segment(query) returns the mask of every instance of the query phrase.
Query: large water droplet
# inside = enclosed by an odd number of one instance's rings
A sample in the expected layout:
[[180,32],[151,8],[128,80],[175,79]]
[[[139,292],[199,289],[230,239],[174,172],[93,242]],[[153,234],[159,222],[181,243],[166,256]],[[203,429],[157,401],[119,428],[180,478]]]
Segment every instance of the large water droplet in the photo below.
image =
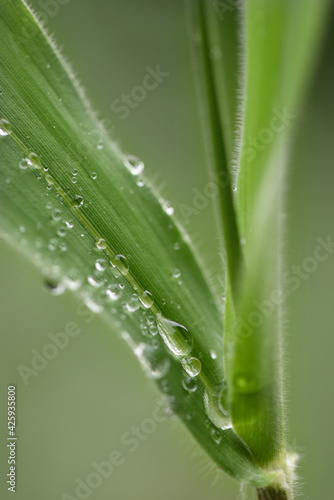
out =
[[149,308],[153,305],[154,301],[152,294],[148,291],[146,290],[141,294],[139,298],[144,307],[148,309]]
[[96,172],[92,172],[90,176],[92,180],[95,180],[97,177],[97,173]]
[[6,120],[4,119],[0,119],[0,136],[6,136],[10,134],[11,132],[11,127],[10,123]]
[[177,356],[187,356],[191,352],[193,345],[193,341],[192,337],[190,333],[186,327],[174,321],[169,320],[159,315],[158,318],[158,324],[159,332],[165,343],[170,350]]
[[73,201],[74,207],[78,207],[77,208],[82,206],[84,202],[84,198],[80,195],[75,195],[73,199]]
[[112,266],[118,269],[123,275],[127,275],[129,270],[129,263],[127,259],[124,255],[118,254],[117,254],[111,262]]
[[221,429],[227,429],[231,427],[231,421],[229,415],[224,412],[222,412],[219,403],[219,393],[214,393],[207,390],[204,394],[204,405],[206,413],[211,422],[217,427]]
[[128,155],[124,160],[124,164],[126,167],[131,173],[131,174],[136,176],[142,173],[144,169],[144,164],[142,160],[141,160],[137,157],[132,155]]
[[181,359],[181,363],[183,367],[186,372],[190,377],[194,377],[198,376],[201,371],[202,366],[200,360],[195,357],[185,357]]

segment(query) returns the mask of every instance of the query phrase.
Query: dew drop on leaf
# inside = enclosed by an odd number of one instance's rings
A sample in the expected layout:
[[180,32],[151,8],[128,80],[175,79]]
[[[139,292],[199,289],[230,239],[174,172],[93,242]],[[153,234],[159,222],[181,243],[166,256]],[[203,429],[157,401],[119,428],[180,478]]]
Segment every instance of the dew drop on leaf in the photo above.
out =
[[44,285],[47,291],[53,295],[56,296],[62,295],[65,292],[66,288],[65,284],[60,280],[55,279],[51,278],[45,278],[44,283]]
[[138,296],[134,295],[129,299],[125,305],[126,310],[129,312],[134,312],[138,310],[140,306],[140,304]]
[[174,321],[169,320],[159,315],[158,320],[158,324],[159,332],[164,341],[166,345],[171,351],[171,352],[177,356],[187,356],[191,352],[193,345],[193,341],[192,337],[190,333],[186,327]]
[[182,385],[185,390],[189,392],[195,392],[197,389],[197,385],[196,381],[193,377],[187,376],[189,377],[184,377],[182,381]]
[[141,161],[138,157],[131,155],[129,155],[125,157],[124,162],[125,167],[130,171],[132,175],[136,176],[142,173],[144,169],[144,164],[142,160]]
[[169,201],[165,200],[162,202],[162,206],[165,213],[169,215],[173,215],[174,213],[174,208],[171,206]]
[[196,377],[201,372],[201,368],[202,368],[200,360],[195,357],[191,357],[189,358],[185,357],[181,359],[181,363],[183,367],[183,368],[190,377]]
[[95,262],[95,269],[100,272],[104,272],[106,269],[108,264],[107,260],[103,259],[97,259]]
[[103,238],[99,238],[96,243],[96,247],[100,250],[103,250],[107,248],[107,244],[105,240]]
[[139,298],[144,307],[148,309],[149,308],[153,305],[154,301],[152,294],[148,291],[147,290],[143,292]]
[[114,284],[109,284],[106,289],[105,292],[105,293],[110,300],[114,301],[118,300],[121,296],[122,295],[122,291],[119,286],[120,285]]
[[217,357],[216,351],[214,350],[210,350],[210,356],[212,359],[216,359]]
[[11,132],[11,127],[10,123],[6,120],[4,119],[0,119],[0,136],[6,136],[10,134]]
[[76,208],[77,206],[77,208],[82,206],[84,202],[84,198],[80,195],[75,195],[73,199],[73,203]]
[[127,275],[129,270],[129,263],[127,259],[124,255],[118,254],[117,254],[111,262],[112,266],[118,269],[123,275]]
[[52,213],[52,215],[51,215],[53,220],[57,221],[61,219],[61,210],[57,209],[54,209]]
[[181,275],[181,273],[179,269],[175,269],[173,272],[172,276],[175,278],[179,278]]

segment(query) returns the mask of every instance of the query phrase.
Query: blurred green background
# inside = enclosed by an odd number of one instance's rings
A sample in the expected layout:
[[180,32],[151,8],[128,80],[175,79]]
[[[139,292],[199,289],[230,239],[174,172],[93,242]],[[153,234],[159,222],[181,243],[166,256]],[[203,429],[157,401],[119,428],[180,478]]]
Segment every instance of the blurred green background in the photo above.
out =
[[[89,324],[86,317],[78,315],[78,302],[69,294],[54,298],[44,291],[41,278],[28,262],[1,242],[0,253],[2,334],[1,339],[1,396],[0,400],[1,472],[1,498],[11,498],[5,484],[7,471],[6,426],[6,389],[9,384],[17,385],[18,478],[16,498],[20,500],[61,499],[64,493],[74,496],[76,478],[86,479],[93,470],[92,463],[107,460],[111,451],[119,449],[126,460],[88,497],[97,500],[111,498],[122,500],[159,498],[233,500],[238,496],[238,485],[215,467],[203,454],[179,422],[172,418],[162,424],[132,453],[121,442],[122,434],[152,416],[158,396],[153,384],[146,380],[129,348],[118,338],[111,334],[97,316]],[[87,94],[101,118],[113,120],[113,136],[125,151],[140,156],[145,162],[147,175],[153,179],[178,212],[180,203],[191,204],[194,188],[200,189],[207,179],[196,98],[187,43],[183,3],[177,0],[167,2],[152,0],[73,0],[54,2],[35,0],[30,2],[44,17],[45,25],[56,37],[87,90]],[[290,296],[286,322],[286,345],[287,359],[286,394],[289,405],[289,443],[301,453],[299,498],[330,498],[332,490],[331,433],[334,409],[331,370],[334,348],[334,313],[333,302],[334,258],[333,254]],[[334,134],[333,64],[334,22],[329,28],[294,142],[286,193],[287,199],[286,261],[288,270],[313,254],[317,237],[333,236]],[[41,350],[48,341],[47,334],[61,332],[68,321],[75,321],[83,331],[36,377],[30,377],[28,386],[23,385],[16,366],[30,364],[33,349]],[[188,228],[209,269],[216,274],[219,259],[211,205],[191,218]],[[142,83],[147,68],[158,65],[170,75],[123,119],[110,109],[113,101]]]

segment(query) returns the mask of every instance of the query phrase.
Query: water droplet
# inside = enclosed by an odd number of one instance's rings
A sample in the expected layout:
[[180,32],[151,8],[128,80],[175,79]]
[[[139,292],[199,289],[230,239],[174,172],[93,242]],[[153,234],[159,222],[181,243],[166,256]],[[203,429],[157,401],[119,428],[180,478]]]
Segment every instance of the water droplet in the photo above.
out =
[[67,228],[72,229],[74,226],[73,222],[71,220],[69,221],[65,221],[65,224]]
[[97,173],[96,172],[92,172],[90,176],[92,180],[95,180],[97,177]]
[[95,267],[97,271],[101,272],[105,271],[108,265],[108,262],[104,259],[97,259],[95,262]]
[[82,281],[79,275],[75,270],[71,270],[64,279],[65,282],[68,289],[70,289],[72,291],[78,290],[82,284]]
[[179,278],[181,275],[181,273],[179,269],[175,269],[173,272],[172,276],[175,278]]
[[175,251],[178,251],[180,248],[180,244],[177,242],[175,242],[173,247]]
[[144,164],[142,160],[141,161],[138,157],[131,155],[129,155],[125,158],[124,163],[125,167],[131,172],[131,174],[136,176],[142,173],[144,169]]
[[184,356],[188,355],[191,351],[193,346],[193,341],[192,337],[190,333],[185,326],[173,321],[167,319],[159,315],[158,320],[158,324],[159,332],[165,343],[170,350],[177,356]]
[[33,166],[36,168],[41,168],[41,161],[39,157],[36,153],[32,152],[30,152],[27,157],[27,160],[28,166]]
[[195,357],[191,357],[189,358],[185,357],[181,359],[181,363],[183,367],[183,368],[190,377],[196,377],[201,372],[201,368],[202,368],[200,360]]
[[0,119],[0,136],[5,136],[9,135],[12,131],[11,132],[11,127],[10,123],[6,120],[4,119]]
[[29,167],[29,164],[27,159],[26,158],[22,158],[19,163],[19,165],[20,169],[25,170]]
[[19,231],[22,233],[24,233],[26,230],[25,226],[19,226]]
[[73,201],[74,207],[78,207],[77,208],[82,206],[84,202],[84,198],[80,195],[75,195],[73,199]]
[[227,417],[229,412],[228,413],[227,407],[228,409],[228,393],[227,384],[224,383],[222,388],[218,396],[218,407],[222,414]]
[[150,325],[149,330],[150,334],[153,336],[157,335],[158,333],[158,329],[156,325]]
[[58,236],[61,237],[65,237],[66,233],[66,228],[62,226],[63,227],[58,228],[57,233]]
[[105,293],[110,300],[114,301],[118,300],[121,296],[122,295],[122,291],[117,284],[110,284],[107,286],[107,290],[106,288]]
[[59,249],[63,252],[67,251],[67,246],[64,242],[60,242],[59,247]]
[[127,332],[122,332],[122,338],[126,341],[137,357],[142,367],[148,376],[154,379],[160,379],[164,377],[168,372],[170,368],[170,360],[166,356],[163,350],[155,349],[151,345],[143,343],[136,344]]
[[212,359],[216,359],[217,357],[216,351],[214,350],[210,350],[210,355]]
[[136,311],[139,309],[140,305],[139,299],[137,295],[135,295],[131,297],[125,305],[125,307],[129,313],[130,311],[131,313]]
[[47,278],[44,280],[44,284],[47,291],[53,295],[56,296],[62,295],[65,292],[66,288],[65,284],[60,280],[53,278]]
[[104,284],[105,280],[105,278],[100,274],[96,273],[92,273],[94,274],[88,276],[87,279],[88,283],[95,288],[99,288]]
[[97,149],[102,150],[104,146],[103,143],[103,142],[104,141],[100,140],[97,145]]
[[53,220],[57,221],[61,219],[61,212],[62,214],[61,210],[57,209],[54,209],[51,215]]
[[220,430],[215,428],[212,428],[210,432],[210,435],[212,439],[216,444],[220,444],[222,440],[222,434]]
[[183,388],[187,391],[190,392],[195,392],[197,389],[197,384],[195,379],[189,376],[190,377],[187,377],[183,378],[182,383]]
[[72,172],[72,175],[75,176],[78,174],[78,170],[76,169],[75,168]]
[[117,268],[123,275],[127,275],[129,270],[129,263],[127,259],[124,255],[118,254],[117,254],[111,263],[113,267]]
[[72,183],[75,184],[77,183],[77,178],[75,177],[74,176],[71,180]]
[[103,250],[107,248],[107,244],[105,240],[102,238],[101,238],[96,242],[96,246],[99,250]]
[[98,314],[102,312],[104,308],[103,307],[103,306],[92,299],[90,295],[85,295],[84,298],[84,302],[85,304],[93,313]]
[[143,187],[144,186],[144,182],[143,179],[139,179],[136,181],[136,185],[139,187]]
[[220,395],[219,391],[215,392],[210,392],[208,391],[204,393],[204,405],[206,413],[211,422],[217,427],[221,429],[231,428],[231,421],[229,416],[226,412],[221,410],[221,406],[219,403],[219,399]]
[[148,291],[147,290],[143,292],[139,298],[144,307],[148,309],[149,308],[153,305],[154,301],[152,294]]
[[233,186],[232,189],[233,192],[236,192],[237,191],[237,187],[235,186]]
[[165,213],[171,216],[172,215],[174,214],[174,208],[171,206],[169,201],[165,200],[162,202],[162,206]]

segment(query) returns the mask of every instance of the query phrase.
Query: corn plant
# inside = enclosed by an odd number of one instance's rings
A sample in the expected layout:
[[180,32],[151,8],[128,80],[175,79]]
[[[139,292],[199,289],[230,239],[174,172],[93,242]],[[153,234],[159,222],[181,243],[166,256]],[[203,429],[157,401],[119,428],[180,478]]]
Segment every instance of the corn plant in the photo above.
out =
[[283,219],[285,174],[288,164],[290,141],[321,35],[328,4],[325,0],[249,0],[245,2],[189,0],[185,9],[207,152],[207,162],[213,176],[217,231],[224,258],[221,262],[222,287],[214,286],[187,233],[178,221],[171,206],[161,198],[144,173],[144,162],[135,156],[124,154],[112,140],[92,110],[73,72],[30,8],[21,0],[7,0],[0,5],[0,23],[2,38],[0,65],[0,150],[1,232],[6,241],[31,259],[41,271],[46,285],[55,296],[68,289],[78,294],[92,312],[103,316],[112,332],[119,333],[130,346],[149,377],[153,379],[163,394],[171,411],[176,414],[215,463],[241,483],[255,487],[259,499],[291,500],[294,496],[296,454],[288,450],[286,439],[286,414],[283,383],[284,289]]

